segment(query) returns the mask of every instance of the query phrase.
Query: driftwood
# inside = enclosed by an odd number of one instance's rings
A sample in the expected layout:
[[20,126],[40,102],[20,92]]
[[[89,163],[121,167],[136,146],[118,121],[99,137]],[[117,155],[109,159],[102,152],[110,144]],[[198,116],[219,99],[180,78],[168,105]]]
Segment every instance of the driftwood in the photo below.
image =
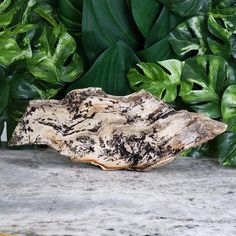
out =
[[88,162],[99,166],[103,169],[110,170],[119,169],[140,170],[144,170],[170,163],[182,151],[189,148],[197,146],[213,138],[226,130],[226,125],[222,123],[208,118],[200,114],[188,112],[184,110],[176,111],[167,104],[158,100],[147,92],[141,91],[124,97],[108,95],[98,88],[88,88],[75,90],[71,92],[62,100],[39,100],[31,101],[30,104],[15,130],[10,145],[37,144],[45,144],[55,149],[64,155],[71,157],[72,161],[79,162]]

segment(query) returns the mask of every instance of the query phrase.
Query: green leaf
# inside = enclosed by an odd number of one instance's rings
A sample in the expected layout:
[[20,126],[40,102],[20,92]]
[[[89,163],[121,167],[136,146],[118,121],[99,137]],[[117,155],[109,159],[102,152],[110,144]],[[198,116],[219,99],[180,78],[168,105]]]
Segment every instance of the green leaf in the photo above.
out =
[[11,38],[10,37],[7,41],[3,40],[0,40],[0,64],[5,65],[9,65],[15,61],[26,58],[29,56],[30,56],[28,51],[26,50],[21,50],[17,43],[15,39]]
[[4,1],[0,3],[0,13],[1,13],[7,9],[10,5],[11,4],[11,0],[2,0]]
[[163,7],[161,11],[158,13],[156,22],[153,25],[149,31],[147,35],[145,43],[145,47],[149,47],[154,44],[166,37],[170,35],[169,34],[179,23],[183,21],[183,18],[175,15],[170,12],[167,8]]
[[68,91],[79,88],[94,87],[101,87],[106,93],[116,95],[126,95],[132,93],[132,91],[126,78],[126,74],[128,70],[138,62],[138,59],[135,54],[130,47],[129,47],[124,43],[119,41],[113,45],[103,52],[97,59],[93,65],[90,69],[82,78],[78,80],[70,87]]
[[206,21],[204,16],[195,16],[197,17],[192,17],[178,25],[170,34],[170,36],[169,41],[174,52],[182,59],[187,58],[191,56],[202,55],[206,54],[209,51],[208,48],[206,36],[207,32]]
[[206,158],[206,157],[210,158],[215,157],[215,153],[213,156],[211,150],[212,146],[211,148],[211,144],[212,143],[208,142],[206,143],[205,143],[195,148],[190,148],[192,149],[186,150],[188,151],[187,154],[188,157],[201,158]]
[[57,27],[52,33],[49,27],[47,30],[45,27],[43,33],[39,41],[40,45],[36,51],[34,51],[33,57],[28,62],[28,68],[31,73],[37,78],[44,81],[54,84],[61,82],[71,82],[78,78],[83,72],[83,67],[81,59],[75,52],[76,48],[76,44],[72,36],[65,32],[58,32]]
[[11,24],[11,23],[16,12],[16,11],[13,7],[12,9],[5,13],[0,13],[0,28],[3,28]]
[[183,17],[187,17],[199,15],[206,13],[209,9],[211,2],[210,0],[157,0],[158,2],[162,4],[170,11],[179,16]]
[[38,89],[35,83],[36,81],[34,77],[32,75],[28,74],[24,73],[26,74],[18,74],[13,76],[9,76],[8,78],[9,86],[9,95],[10,99],[15,100],[25,100],[36,99],[40,99]]
[[228,130],[236,132],[236,85],[232,85],[228,87],[227,87],[222,97],[221,108],[222,115],[223,121],[224,122],[228,125]]
[[131,0],[131,6],[132,12],[135,22],[143,36],[146,37],[148,32],[154,21],[156,17],[156,16],[161,9],[161,5],[159,4],[154,0]]
[[218,118],[221,116],[220,107],[220,102],[221,96],[224,90],[228,83],[229,79],[229,67],[227,62],[223,58],[216,56],[208,55],[186,59],[181,78],[181,88],[180,95],[185,103],[190,105],[194,111],[203,113],[208,116],[212,118]]
[[73,31],[79,31],[81,30],[82,16],[83,0],[59,0],[59,10],[60,18],[63,24],[69,29]]
[[231,167],[236,167],[236,133],[234,132],[226,132],[216,137],[214,141],[215,155],[218,158],[221,165]]
[[176,56],[171,47],[169,41],[168,42],[169,37],[166,37],[151,46],[141,51],[137,52],[138,57],[143,61],[148,62],[153,62],[170,59],[179,59],[178,56]]
[[18,35],[19,34],[25,33],[31,30],[36,28],[38,26],[34,24],[22,24],[24,25],[19,25],[13,28],[9,28],[4,30],[0,35],[0,41],[7,40],[11,37],[14,36]]
[[90,0],[84,0],[82,25],[82,42],[85,52],[87,56],[91,61],[95,59],[98,55],[113,44],[119,40],[124,42],[133,49],[137,49],[139,47],[140,39],[140,35],[136,27],[127,5],[126,0],[108,0],[104,1]]
[[49,5],[43,4],[38,6],[34,9],[34,13],[35,12],[40,16],[46,20],[52,25],[55,27],[57,26],[57,23],[54,18],[52,12],[52,7]]
[[0,113],[4,112],[3,111],[6,107],[8,103],[9,91],[9,85],[7,79],[6,81],[4,77],[2,78],[0,78],[0,86],[1,90],[0,95]]
[[208,28],[211,33],[216,39],[213,39],[210,37],[207,38],[208,44],[213,54],[216,55],[224,57],[226,59],[228,59],[230,56],[231,52],[231,48],[230,41],[231,33],[229,32],[216,21],[212,15],[210,15],[208,19]]
[[151,93],[160,99],[162,99],[166,102],[170,102],[174,101],[177,96],[177,86],[180,82],[181,71],[182,73],[183,62],[176,60],[170,59],[172,60],[160,61],[156,63],[142,63],[142,62],[137,65],[143,72],[143,74],[139,73],[137,69],[131,69],[128,74],[128,78],[132,88],[135,90],[139,90],[143,89]]

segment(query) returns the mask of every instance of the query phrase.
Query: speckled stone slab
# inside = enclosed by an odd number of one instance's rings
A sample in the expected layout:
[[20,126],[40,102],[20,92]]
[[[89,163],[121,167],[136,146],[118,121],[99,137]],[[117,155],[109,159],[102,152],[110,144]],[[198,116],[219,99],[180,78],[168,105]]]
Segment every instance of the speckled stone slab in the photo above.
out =
[[217,236],[236,236],[236,192],[235,169],[222,167],[213,159],[180,157],[170,164],[158,169],[153,169],[148,172],[124,171],[109,171],[105,172],[91,165],[85,164],[72,164],[68,157],[61,156],[53,150],[0,150],[0,233],[7,233],[20,236],[98,236],[198,236],[212,235]]
[[99,166],[104,169],[111,170],[118,169],[141,170],[145,170],[171,162],[180,152],[186,149],[197,146],[213,138],[226,130],[226,125],[222,123],[208,118],[200,114],[188,112],[184,110],[178,111],[175,110],[167,104],[157,99],[148,92],[142,91],[126,96],[113,96],[107,94],[99,88],[88,88],[71,91],[63,100],[40,100],[32,101],[23,117],[16,128],[10,143],[13,145],[32,144],[45,144],[70,157],[74,162],[88,162]]

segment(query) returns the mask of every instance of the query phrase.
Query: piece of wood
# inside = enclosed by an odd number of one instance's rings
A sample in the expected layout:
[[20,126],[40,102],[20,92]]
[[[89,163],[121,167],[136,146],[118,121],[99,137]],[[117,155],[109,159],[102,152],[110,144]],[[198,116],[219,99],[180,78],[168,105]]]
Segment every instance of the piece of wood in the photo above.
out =
[[45,144],[55,149],[64,155],[71,157],[72,161],[79,162],[88,162],[97,165],[106,170],[126,169],[133,170],[145,170],[171,162],[182,151],[189,148],[197,146],[213,138],[227,129],[225,124],[206,117],[201,114],[193,113],[184,110],[178,111],[175,110],[167,104],[157,99],[148,92],[142,91],[126,96],[116,96],[108,95],[99,88],[88,88],[75,90],[71,92],[62,100],[39,100],[31,101],[30,104],[15,130],[9,144],[13,145],[36,144]]

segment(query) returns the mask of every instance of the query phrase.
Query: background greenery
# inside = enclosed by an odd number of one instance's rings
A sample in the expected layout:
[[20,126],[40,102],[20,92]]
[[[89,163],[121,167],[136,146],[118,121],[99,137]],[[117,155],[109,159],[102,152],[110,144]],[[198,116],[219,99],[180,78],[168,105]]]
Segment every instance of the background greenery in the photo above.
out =
[[39,99],[60,98],[73,89],[92,86],[101,87],[108,93],[116,95],[125,95],[131,93],[135,90],[145,89],[164,101],[171,103],[177,109],[186,109],[203,113],[212,118],[228,123],[228,131],[210,142],[196,149],[188,151],[187,155],[198,156],[211,156],[218,157],[220,164],[227,166],[236,166],[236,29],[236,0],[102,0],[20,0],[16,1],[8,0],[1,0],[0,6],[0,134],[2,131],[4,122],[7,122],[8,139],[30,99]]

